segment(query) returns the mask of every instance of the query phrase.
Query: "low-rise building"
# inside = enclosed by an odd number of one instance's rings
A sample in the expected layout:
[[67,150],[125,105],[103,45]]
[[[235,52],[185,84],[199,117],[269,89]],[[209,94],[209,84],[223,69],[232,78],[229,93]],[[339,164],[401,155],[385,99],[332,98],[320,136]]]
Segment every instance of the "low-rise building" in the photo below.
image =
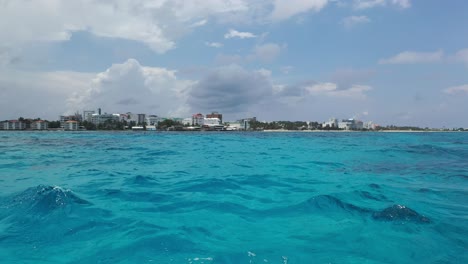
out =
[[48,122],[43,120],[38,120],[31,123],[31,129],[34,130],[47,130],[48,128]]
[[90,110],[86,110],[84,111],[83,112],[83,121],[86,121],[91,122],[92,115],[95,114],[95,111]]
[[1,127],[5,130],[22,130],[26,129],[26,125],[24,122],[17,120],[9,120],[2,123],[3,127]]
[[329,121],[323,123],[322,127],[325,128],[338,128],[338,119],[334,118],[330,118]]
[[191,126],[192,124],[192,118],[184,118],[182,121],[182,125],[187,126]]
[[78,130],[78,123],[79,125],[78,121],[72,120],[68,120],[70,121],[66,121],[64,125],[63,129],[67,131],[74,131]]
[[220,125],[222,122],[222,114],[221,114],[217,112],[212,112],[211,114],[207,114],[206,117],[207,118],[218,118],[220,121]]
[[192,115],[192,125],[195,126],[203,126],[204,122],[204,118],[203,114],[199,113]]
[[143,125],[146,120],[146,115],[144,114],[136,114],[129,112],[127,113],[126,114],[126,119],[125,121],[129,122],[133,122],[138,125]]
[[157,125],[161,120],[162,122],[161,118],[156,115],[148,115],[147,117],[146,115],[145,121],[146,119],[146,124],[149,125]]
[[80,122],[82,120],[82,116],[80,114],[76,114],[74,115],[62,115],[59,117],[60,121],[61,128],[62,127],[64,127],[65,123],[65,122],[70,121],[76,121]]
[[211,126],[220,125],[221,123],[220,119],[218,118],[204,118],[203,123],[204,126]]
[[250,125],[251,119],[243,119],[233,122],[226,122],[227,126],[226,125],[226,130],[232,131],[241,130],[248,130],[250,129]]
[[379,126],[371,121],[367,122],[366,121],[363,125],[364,130],[365,129],[372,130],[376,130]]
[[245,130],[244,127],[244,125],[238,122],[227,122],[226,130],[230,131]]
[[102,114],[92,114],[91,121],[93,124],[97,125],[105,123],[107,121],[112,121],[119,122],[120,120],[120,114],[109,114],[106,113]]
[[237,122],[241,124],[242,128],[242,130],[248,130],[252,127],[250,126],[251,122],[257,122],[256,117],[251,117],[253,118],[246,118],[238,120]]
[[360,130],[364,128],[364,124],[362,121],[353,119],[346,119],[348,120],[343,120],[337,124],[339,129],[348,130]]

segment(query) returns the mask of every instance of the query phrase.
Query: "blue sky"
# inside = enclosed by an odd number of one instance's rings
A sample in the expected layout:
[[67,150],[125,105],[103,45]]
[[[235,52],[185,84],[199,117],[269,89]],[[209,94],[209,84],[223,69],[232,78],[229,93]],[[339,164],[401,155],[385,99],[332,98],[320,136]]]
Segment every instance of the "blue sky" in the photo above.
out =
[[261,120],[301,120],[326,121],[329,117],[346,118],[353,117],[386,125],[392,124],[437,127],[468,127],[468,16],[468,2],[463,0],[440,1],[434,0],[279,0],[272,1],[222,0],[159,0],[113,1],[7,0],[0,3],[0,118],[37,117],[56,119],[61,114],[101,107],[107,112],[139,112],[164,116],[189,117],[192,113],[220,111],[229,119],[255,116]]

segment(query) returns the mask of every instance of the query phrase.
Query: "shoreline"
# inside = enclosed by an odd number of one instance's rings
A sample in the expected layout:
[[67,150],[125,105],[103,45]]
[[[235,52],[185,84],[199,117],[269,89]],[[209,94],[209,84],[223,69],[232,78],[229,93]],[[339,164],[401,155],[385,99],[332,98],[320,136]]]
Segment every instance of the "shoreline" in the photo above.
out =
[[468,132],[468,131],[439,131],[433,130],[423,131],[413,130],[414,131],[407,130],[377,130],[363,131],[343,130],[264,130],[259,132],[263,132],[273,133],[277,132],[280,133],[291,132],[312,133],[329,133],[327,132],[334,133],[442,133],[451,132],[449,133],[456,132]]
[[2,132],[61,132],[66,133],[73,132],[71,133],[82,132],[114,132],[149,133],[175,132],[180,133],[188,132],[191,133],[210,133],[214,132],[223,133],[240,133],[238,132],[246,133],[256,132],[275,133],[459,133],[468,132],[468,131],[447,131],[429,130],[425,131],[415,130],[369,130],[365,131],[347,130],[251,130],[243,131],[245,130],[219,131],[199,131],[185,130],[180,131],[150,130],[140,130],[136,131],[130,130],[0,130],[0,134]]

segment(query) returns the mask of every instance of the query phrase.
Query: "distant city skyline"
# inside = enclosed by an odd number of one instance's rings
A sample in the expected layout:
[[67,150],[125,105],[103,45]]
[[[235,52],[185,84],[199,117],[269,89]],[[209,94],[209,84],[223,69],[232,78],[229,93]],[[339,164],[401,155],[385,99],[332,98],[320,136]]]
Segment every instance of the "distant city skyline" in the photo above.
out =
[[23,117],[57,120],[59,115],[100,109],[108,113],[142,113],[168,117],[190,117],[195,113],[221,112],[225,121],[255,116],[260,120],[300,120],[325,122],[331,117],[367,120],[383,125],[413,125],[423,127],[468,127],[468,32],[467,1],[405,0],[282,0],[267,1],[225,0],[91,1],[5,0],[0,5],[0,114],[2,120]]

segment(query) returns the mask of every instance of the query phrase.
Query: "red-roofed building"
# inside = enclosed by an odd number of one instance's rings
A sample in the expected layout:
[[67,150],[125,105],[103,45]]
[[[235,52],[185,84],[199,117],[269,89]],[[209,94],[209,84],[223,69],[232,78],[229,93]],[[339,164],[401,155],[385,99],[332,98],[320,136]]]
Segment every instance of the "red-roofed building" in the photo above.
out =
[[196,113],[198,114],[193,114],[192,117],[192,125],[195,126],[202,126],[204,123],[204,115],[200,113]]
[[78,122],[73,120],[69,120],[64,123],[64,130],[73,131],[78,130],[78,124],[79,124]]
[[26,124],[24,122],[17,120],[10,120],[2,123],[4,131],[5,130],[23,130],[26,128]]
[[31,129],[34,130],[47,130],[48,128],[48,122],[43,120],[38,120],[31,123]]

